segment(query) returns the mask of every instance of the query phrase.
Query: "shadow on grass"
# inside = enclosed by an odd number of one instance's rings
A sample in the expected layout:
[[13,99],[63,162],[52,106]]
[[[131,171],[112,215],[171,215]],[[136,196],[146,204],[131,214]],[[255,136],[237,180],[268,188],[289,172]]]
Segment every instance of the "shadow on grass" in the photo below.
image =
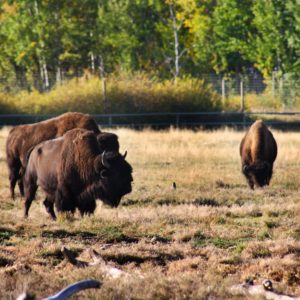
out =
[[198,206],[208,206],[217,207],[221,205],[215,200],[216,199],[211,198],[199,198],[195,199],[192,203],[193,205]]
[[9,266],[13,265],[13,261],[11,260],[0,256],[0,268]]
[[72,232],[72,231],[61,230],[47,231],[43,231],[41,235],[43,238],[62,239],[66,239],[70,238],[81,241],[86,242],[95,242],[100,241],[108,243],[117,243],[121,242],[130,243],[137,243],[139,239],[137,238],[128,236],[123,233],[121,228],[112,226],[101,228],[96,232],[80,231],[76,231]]
[[148,204],[152,202],[152,200],[150,199],[135,200],[131,199],[127,199],[123,201],[122,200],[121,206],[126,206],[124,207],[131,206],[143,206]]
[[174,255],[166,253],[159,253],[156,255],[142,256],[126,254],[115,254],[103,255],[103,257],[107,260],[112,261],[120,265],[124,265],[128,264],[133,263],[138,266],[144,263],[149,262],[150,262],[156,265],[163,266],[167,265],[167,263],[171,261],[175,261],[183,259],[184,257],[183,255],[179,254]]
[[234,239],[229,239],[218,237],[208,237],[202,233],[201,232],[197,232],[193,234],[194,235],[184,237],[181,241],[191,243],[192,247],[200,248],[212,245],[218,248],[224,249],[235,248],[239,247],[242,244],[251,240],[252,240],[252,237],[246,237]]
[[238,184],[226,183],[221,180],[217,180],[215,183],[216,188],[223,189],[228,189],[243,188],[247,188],[247,185],[245,184]]

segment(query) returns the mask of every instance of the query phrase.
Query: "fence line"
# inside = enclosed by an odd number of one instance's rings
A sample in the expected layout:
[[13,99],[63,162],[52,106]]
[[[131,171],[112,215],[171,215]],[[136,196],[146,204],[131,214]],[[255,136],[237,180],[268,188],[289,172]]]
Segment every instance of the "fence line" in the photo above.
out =
[[[248,126],[259,117],[265,119],[265,123],[269,125],[278,127],[283,126],[300,126],[300,112],[246,112],[240,111],[242,112],[189,112],[149,113],[110,114],[92,114],[98,124],[104,127],[130,127],[134,128],[151,127],[167,127],[171,126],[178,127],[208,127],[231,126]],[[34,123],[57,116],[53,114],[42,115],[24,114],[0,114],[0,126],[12,126],[20,124]],[[283,120],[279,118],[283,116]]]

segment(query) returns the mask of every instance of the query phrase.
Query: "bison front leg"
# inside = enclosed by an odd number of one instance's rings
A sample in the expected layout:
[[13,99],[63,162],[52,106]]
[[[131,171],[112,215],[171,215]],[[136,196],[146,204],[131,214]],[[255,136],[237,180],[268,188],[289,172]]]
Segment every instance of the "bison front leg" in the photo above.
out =
[[75,198],[73,197],[71,193],[67,187],[58,187],[55,196],[55,206],[58,212],[70,212],[74,213],[76,208]]
[[246,176],[247,182],[249,186],[253,191],[254,188],[254,182],[251,176]]
[[96,208],[96,203],[95,199],[91,197],[86,197],[88,198],[81,198],[77,199],[77,207],[82,217],[85,215],[89,215],[93,214]]
[[[43,203],[46,209],[46,210],[50,216],[52,220],[56,220],[56,216],[54,210],[54,199],[49,198],[51,197],[46,197],[46,198]],[[52,200],[49,200],[50,199]]]

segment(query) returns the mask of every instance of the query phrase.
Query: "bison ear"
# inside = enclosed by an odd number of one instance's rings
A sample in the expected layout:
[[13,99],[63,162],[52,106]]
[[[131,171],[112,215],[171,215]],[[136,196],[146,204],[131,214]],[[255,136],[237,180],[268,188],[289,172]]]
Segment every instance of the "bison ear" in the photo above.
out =
[[242,169],[243,173],[245,173],[245,174],[251,171],[252,168],[248,165],[244,165]]
[[94,167],[95,171],[97,174],[101,174],[101,172],[103,169],[101,158],[101,155],[99,155],[95,158],[94,163]]
[[104,179],[108,178],[108,170],[105,169],[101,171],[100,174],[101,178]]

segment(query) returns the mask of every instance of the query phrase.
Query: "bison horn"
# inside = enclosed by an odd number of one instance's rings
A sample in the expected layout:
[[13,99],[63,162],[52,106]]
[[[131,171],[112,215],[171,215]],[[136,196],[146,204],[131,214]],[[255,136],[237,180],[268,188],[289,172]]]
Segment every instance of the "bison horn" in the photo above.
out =
[[126,158],[127,154],[127,150],[126,150],[123,156],[124,160]]
[[102,157],[101,161],[103,166],[107,168],[110,168],[110,163],[109,165],[108,159],[106,155],[107,155],[105,150],[102,155]]

